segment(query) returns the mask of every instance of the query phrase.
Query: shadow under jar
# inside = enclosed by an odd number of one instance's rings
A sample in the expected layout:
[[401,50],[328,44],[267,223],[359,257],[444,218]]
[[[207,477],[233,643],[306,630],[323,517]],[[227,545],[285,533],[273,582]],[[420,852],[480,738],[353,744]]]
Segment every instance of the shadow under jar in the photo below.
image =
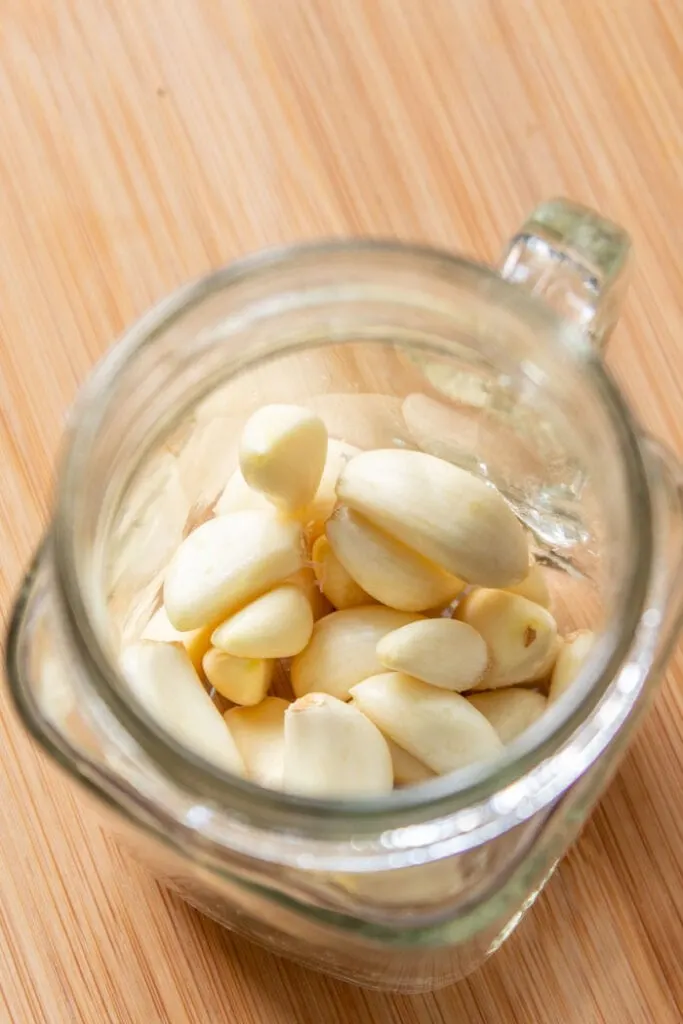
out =
[[[459,979],[497,949],[528,909],[605,787],[658,679],[679,626],[681,521],[676,468],[662,448],[638,432],[600,359],[600,348],[615,320],[628,244],[619,228],[562,199],[541,206],[510,244],[500,272],[437,251],[391,243],[355,241],[295,247],[246,259],[178,291],[135,325],[97,368],[74,411],[59,474],[53,521],[20,593],[8,638],[8,673],[12,696],[25,726],[62,767],[95,794],[110,823],[163,880],[207,915],[276,951],[358,984],[409,992],[430,989]],[[493,763],[479,764],[379,799],[327,802],[270,791],[226,774],[179,745],[137,703],[117,670],[121,645],[137,637],[159,602],[165,567],[184,535],[207,517],[237,462],[237,438],[248,415],[266,402],[308,404],[325,419],[331,436],[363,448],[400,446],[428,450],[495,482],[530,532],[532,549],[545,568],[561,633],[588,626],[600,636],[572,689]]]

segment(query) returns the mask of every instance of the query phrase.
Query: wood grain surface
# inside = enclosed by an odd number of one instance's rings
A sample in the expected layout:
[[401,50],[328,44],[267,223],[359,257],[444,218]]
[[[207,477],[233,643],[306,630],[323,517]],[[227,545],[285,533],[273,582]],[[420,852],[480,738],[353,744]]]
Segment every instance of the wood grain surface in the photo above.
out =
[[[129,321],[182,281],[265,244],[318,236],[373,233],[432,242],[490,259],[538,200],[559,192],[596,206],[630,230],[638,257],[626,310],[612,341],[609,360],[644,423],[683,456],[683,6],[679,0],[261,0],[5,0],[0,7],[0,447],[1,600],[4,619],[23,569],[47,519],[52,468],[66,410],[93,363]],[[357,990],[294,967],[220,931],[116,853],[86,803],[23,736],[3,697],[0,793],[0,1021],[15,1024],[194,1024],[370,1021],[406,1024],[674,1024],[683,1018],[683,743],[683,661],[676,657],[652,714],[598,812],[534,909],[502,951],[475,976],[434,996],[397,998]]]

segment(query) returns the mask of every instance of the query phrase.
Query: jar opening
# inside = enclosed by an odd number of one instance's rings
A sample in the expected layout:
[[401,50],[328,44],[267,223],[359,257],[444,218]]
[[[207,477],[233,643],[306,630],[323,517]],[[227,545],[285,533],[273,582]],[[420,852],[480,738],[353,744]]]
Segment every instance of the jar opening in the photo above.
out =
[[[53,533],[54,563],[70,633],[94,689],[122,726],[168,777],[202,801],[255,822],[335,835],[409,826],[459,813],[462,832],[495,826],[504,817],[526,817],[556,797],[593,760],[611,733],[606,723],[592,721],[592,712],[626,662],[646,598],[652,543],[649,495],[640,451],[627,409],[609,377],[578,334],[556,320],[553,314],[489,270],[434,250],[377,241],[304,245],[247,259],[179,290],[136,323],[94,372],[76,408],[60,473]],[[507,496],[555,564],[571,569],[578,549],[582,568],[601,558],[600,572],[610,588],[608,613],[599,643],[571,693],[493,763],[478,764],[374,801],[323,801],[272,792],[226,774],[178,746],[132,699],[118,671],[106,578],[111,566],[112,541],[140,528],[139,509],[157,510],[141,527],[162,562],[165,538],[154,515],[174,510],[167,489],[156,490],[150,480],[152,465],[172,466],[198,424],[203,429],[240,395],[261,402],[255,380],[292,401],[282,369],[296,365],[318,401],[339,393],[357,398],[374,379],[375,393],[400,398],[421,379],[431,398],[492,405],[498,437],[525,438],[533,424],[538,483],[551,469],[555,476],[535,505],[511,481]],[[578,497],[595,511],[595,530],[571,534],[578,475],[583,473]],[[363,355],[363,376],[341,392],[335,377],[343,352],[356,370]],[[188,510],[195,519],[209,511],[204,494]],[[181,516],[167,536],[188,526]],[[129,497],[136,486],[139,504],[133,511]]]

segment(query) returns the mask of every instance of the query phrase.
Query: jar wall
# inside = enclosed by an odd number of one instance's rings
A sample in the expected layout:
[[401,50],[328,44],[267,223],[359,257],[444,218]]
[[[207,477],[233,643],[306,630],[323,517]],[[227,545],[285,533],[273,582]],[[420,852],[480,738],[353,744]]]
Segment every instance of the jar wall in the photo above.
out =
[[[149,872],[194,907],[227,929],[275,954],[359,986],[392,992],[413,993],[431,991],[458,981],[474,971],[512,935],[551,878],[558,863],[580,831],[590,811],[614,773],[629,737],[627,732],[562,799],[545,819],[531,847],[501,884],[485,898],[433,924],[415,928],[397,919],[392,927],[380,926],[292,900],[262,884],[246,880],[228,867],[218,875],[152,837],[123,824],[118,816],[106,813],[102,823]],[[389,875],[375,876],[387,886]]]

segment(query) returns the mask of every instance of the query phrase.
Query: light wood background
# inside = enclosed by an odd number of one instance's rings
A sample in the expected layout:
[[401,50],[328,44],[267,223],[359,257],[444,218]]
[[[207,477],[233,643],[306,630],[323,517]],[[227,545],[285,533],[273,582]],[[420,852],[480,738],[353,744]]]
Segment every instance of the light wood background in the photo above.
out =
[[[47,517],[51,471],[65,411],[93,363],[128,322],[181,281],[264,244],[330,234],[375,233],[429,241],[489,259],[539,199],[560,192],[601,208],[632,232],[638,259],[625,315],[612,341],[610,361],[643,421],[683,456],[683,6],[679,0],[161,0],[5,0],[0,6],[0,580],[3,616]],[[0,790],[0,1021],[15,1024],[186,1024],[378,1021],[405,1024],[676,1024],[683,1016],[683,827],[682,660],[675,658],[654,712],[584,835],[529,916],[503,950],[475,977],[431,997],[392,998],[336,984],[235,940],[170,896],[112,849],[85,803],[24,738],[3,697]]]

